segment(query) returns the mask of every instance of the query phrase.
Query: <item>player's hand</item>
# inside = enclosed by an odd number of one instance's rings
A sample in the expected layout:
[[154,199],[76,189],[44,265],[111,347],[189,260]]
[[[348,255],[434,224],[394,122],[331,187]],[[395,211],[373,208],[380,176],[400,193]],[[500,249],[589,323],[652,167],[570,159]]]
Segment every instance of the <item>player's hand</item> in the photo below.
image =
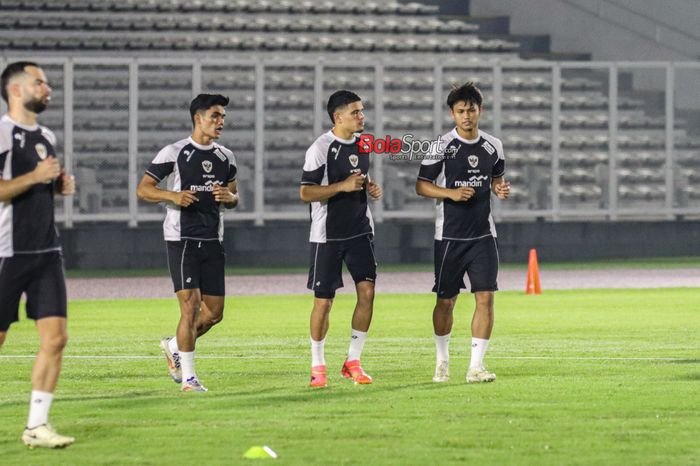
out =
[[475,192],[474,188],[470,187],[459,187],[450,190],[449,198],[455,202],[462,202],[467,201],[474,196]]
[[54,156],[50,156],[38,163],[33,172],[37,185],[39,183],[49,183],[61,175],[61,170],[59,162]]
[[494,189],[496,196],[500,199],[506,199],[509,197],[510,191],[510,183],[504,180],[500,183],[495,185],[495,191]]
[[358,173],[353,173],[347,178],[341,182],[340,188],[342,192],[348,192],[361,191],[364,187],[365,179],[365,175]]
[[382,190],[380,186],[376,183],[372,181],[371,180],[368,184],[367,192],[374,200],[378,200],[381,198],[382,194]]
[[64,170],[61,170],[60,175],[57,181],[60,194],[66,196],[75,194],[75,179],[73,175],[67,175],[64,168]]
[[213,193],[215,201],[220,203],[229,204],[234,203],[237,199],[237,194],[232,193],[227,186],[219,185],[218,184],[214,186]]
[[174,192],[172,202],[177,205],[181,207],[188,207],[194,203],[199,201],[194,191],[182,191],[180,192]]

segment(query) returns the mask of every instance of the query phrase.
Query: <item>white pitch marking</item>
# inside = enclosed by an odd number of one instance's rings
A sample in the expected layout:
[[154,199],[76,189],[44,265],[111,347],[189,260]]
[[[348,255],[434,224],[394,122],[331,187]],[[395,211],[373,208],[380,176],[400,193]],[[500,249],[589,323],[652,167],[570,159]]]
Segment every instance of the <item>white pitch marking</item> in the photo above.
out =
[[[603,361],[607,360],[614,361],[684,361],[692,359],[691,357],[566,357],[544,356],[488,356],[489,359],[533,360],[562,360],[585,361]],[[133,355],[110,356],[98,355],[67,355],[62,358],[64,359],[125,360],[138,360],[161,359],[163,356]],[[298,359],[298,356],[277,356],[273,355],[259,356],[249,356],[227,355],[218,356],[214,355],[208,356],[197,356],[198,359]],[[0,355],[0,359],[32,359],[37,356],[33,355]]]

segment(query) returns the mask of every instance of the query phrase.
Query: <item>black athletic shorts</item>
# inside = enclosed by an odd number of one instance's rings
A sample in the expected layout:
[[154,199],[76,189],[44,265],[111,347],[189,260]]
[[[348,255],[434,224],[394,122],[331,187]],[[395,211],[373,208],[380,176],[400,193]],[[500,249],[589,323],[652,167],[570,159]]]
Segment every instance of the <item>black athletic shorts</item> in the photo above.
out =
[[369,234],[352,239],[340,241],[330,241],[326,243],[311,243],[310,254],[310,267],[307,288],[313,290],[316,297],[330,299],[334,297],[337,289],[343,287],[342,272],[342,265],[344,261],[355,283],[363,281],[375,282],[377,265],[374,253],[373,237]]
[[465,271],[468,276],[471,286],[471,293],[483,291],[496,291],[499,260],[495,238],[489,236],[484,238],[470,241],[436,240],[434,250],[435,284],[432,291],[436,293],[439,298],[449,299],[459,294],[461,289],[466,287],[464,280]]
[[201,294],[215,296],[225,296],[225,253],[222,243],[216,241],[180,240],[182,241],[167,241],[168,264],[175,292],[185,289],[200,289]]
[[67,317],[67,298],[62,254],[59,250],[46,253],[32,254],[17,254],[12,257],[0,258],[0,331],[7,331],[11,324],[19,320],[19,305],[22,294],[26,292],[26,313],[29,318],[36,320],[46,317]]

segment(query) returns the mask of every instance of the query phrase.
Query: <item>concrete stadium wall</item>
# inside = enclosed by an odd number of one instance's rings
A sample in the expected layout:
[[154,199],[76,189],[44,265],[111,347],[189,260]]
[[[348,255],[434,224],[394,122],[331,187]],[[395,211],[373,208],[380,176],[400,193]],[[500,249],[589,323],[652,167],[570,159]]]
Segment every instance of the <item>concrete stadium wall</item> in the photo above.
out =
[[[470,0],[470,14],[474,16],[510,16],[510,32],[514,34],[550,34],[552,52],[569,52],[590,53],[594,60],[615,61],[692,61],[700,59],[700,3],[696,0],[527,0]],[[697,109],[700,104],[700,95],[697,91],[697,72],[677,77],[676,89],[677,93],[676,104],[681,108]],[[663,90],[663,72],[653,77],[637,72],[635,86],[640,89]]]
[[[526,263],[529,248],[537,248],[540,260],[554,262],[617,258],[700,255],[700,221],[654,222],[562,222],[502,223],[497,225],[501,261],[505,263]],[[133,229],[111,223],[107,224],[80,224],[72,229],[62,229],[61,236],[68,269],[116,269],[165,268],[167,265],[161,225],[156,223],[145,224]],[[224,232],[228,266],[307,266],[309,255],[307,222],[269,222],[263,228],[243,223],[229,224]],[[432,262],[433,226],[432,221],[402,221],[380,223],[376,229],[376,249],[378,261],[386,264]]]

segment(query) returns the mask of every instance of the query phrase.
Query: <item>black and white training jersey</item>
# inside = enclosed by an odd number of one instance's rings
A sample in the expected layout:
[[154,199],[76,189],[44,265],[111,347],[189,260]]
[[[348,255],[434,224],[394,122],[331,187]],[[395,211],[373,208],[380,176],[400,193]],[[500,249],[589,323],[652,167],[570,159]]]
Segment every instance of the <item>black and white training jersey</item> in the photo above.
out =
[[235,158],[230,150],[216,143],[205,146],[196,143],[190,137],[162,148],[146,171],[147,175],[159,182],[167,177],[167,190],[177,192],[190,190],[196,192],[199,201],[185,208],[166,202],[166,217],[163,225],[165,241],[178,241],[184,239],[204,241],[214,240],[223,241],[223,216],[224,206],[214,200],[213,191],[215,185],[225,186],[236,179],[237,169]]
[[[341,241],[373,233],[374,228],[372,216],[368,205],[366,189],[354,192],[341,192],[323,202],[310,202],[311,220],[310,242],[323,243],[330,241]],[[356,137],[350,140],[345,140],[336,136],[331,130],[319,137],[309,148],[306,153],[301,181],[301,185],[328,185],[343,181],[353,173],[368,174],[370,165],[369,154],[360,153]]]
[[440,147],[442,154],[432,153],[422,161],[418,177],[419,180],[434,182],[438,186],[446,188],[473,187],[476,194],[466,202],[455,202],[450,199],[436,199],[436,221],[435,240],[472,240],[490,236],[496,237],[495,227],[491,214],[491,179],[503,176],[505,172],[505,164],[503,148],[501,140],[481,130],[475,140],[465,140],[458,135],[457,130],[454,129],[441,137]]
[[[34,254],[61,250],[54,218],[54,182],[34,185],[25,192],[7,201],[0,202],[0,257],[11,257],[15,254]],[[56,137],[49,129],[38,125],[30,126],[22,125],[12,120],[7,114],[0,119],[0,174],[3,180],[7,181],[33,171],[38,163],[50,156],[56,157],[54,146]]]

